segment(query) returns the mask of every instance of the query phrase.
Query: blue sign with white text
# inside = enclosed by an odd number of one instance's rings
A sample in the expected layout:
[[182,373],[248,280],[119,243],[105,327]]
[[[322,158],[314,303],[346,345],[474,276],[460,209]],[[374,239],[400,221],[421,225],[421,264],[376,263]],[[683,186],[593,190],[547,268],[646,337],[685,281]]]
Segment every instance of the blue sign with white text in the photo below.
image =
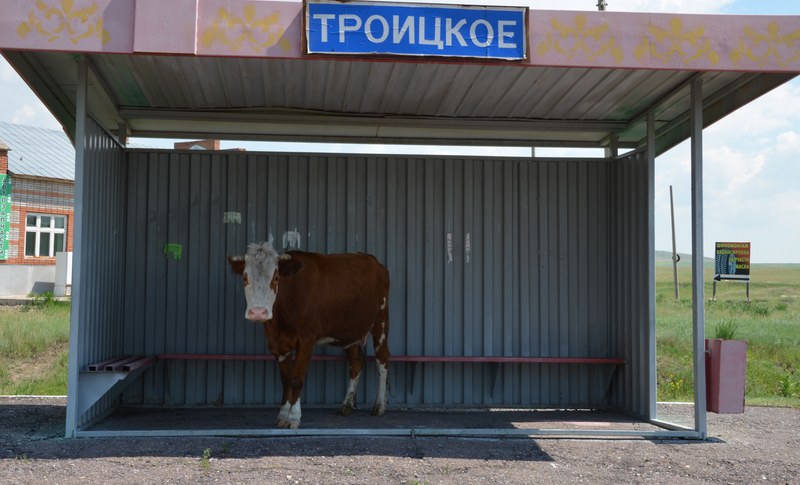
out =
[[308,54],[385,55],[435,56],[514,60],[527,59],[527,7],[475,7],[440,5],[351,2],[345,3],[308,0],[306,4],[305,19],[306,49]]

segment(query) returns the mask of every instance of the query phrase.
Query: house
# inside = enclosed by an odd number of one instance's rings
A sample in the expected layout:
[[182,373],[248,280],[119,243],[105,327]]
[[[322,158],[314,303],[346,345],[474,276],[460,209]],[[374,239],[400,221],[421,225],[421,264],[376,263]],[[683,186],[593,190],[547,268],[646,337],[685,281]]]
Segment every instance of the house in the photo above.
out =
[[0,122],[0,296],[23,295],[54,290],[57,252],[72,252],[73,226],[75,149],[63,131]]

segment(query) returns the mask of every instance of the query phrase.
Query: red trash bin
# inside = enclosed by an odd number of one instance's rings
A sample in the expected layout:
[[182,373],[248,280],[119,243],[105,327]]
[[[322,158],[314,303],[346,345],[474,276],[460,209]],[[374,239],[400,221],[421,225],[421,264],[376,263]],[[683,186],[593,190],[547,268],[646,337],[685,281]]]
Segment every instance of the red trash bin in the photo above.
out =
[[745,400],[746,357],[747,341],[741,340],[706,339],[705,343],[706,353],[706,383],[707,411],[719,413],[743,413]]

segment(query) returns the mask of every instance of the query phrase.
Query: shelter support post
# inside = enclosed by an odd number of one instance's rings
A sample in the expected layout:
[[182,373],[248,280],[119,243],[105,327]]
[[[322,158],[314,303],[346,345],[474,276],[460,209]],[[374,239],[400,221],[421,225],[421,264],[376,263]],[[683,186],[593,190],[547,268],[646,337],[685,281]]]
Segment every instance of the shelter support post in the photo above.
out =
[[652,109],[647,115],[647,146],[646,150],[647,158],[647,263],[646,267],[647,275],[647,374],[647,382],[642,383],[642,388],[648,390],[648,405],[649,419],[655,419],[657,415],[657,370],[656,351],[655,272],[655,165],[656,151],[655,128],[655,113]]
[[703,233],[703,149],[702,137],[703,117],[702,80],[696,77],[691,84],[690,102],[691,120],[691,201],[692,223],[692,287],[693,338],[695,423],[695,428],[705,439],[707,432],[705,365],[705,350],[704,337],[705,333],[704,310]]
[[80,416],[78,403],[80,364],[79,359],[82,354],[81,321],[81,315],[83,299],[82,284],[82,234],[84,229],[83,210],[85,171],[85,166],[84,162],[85,150],[88,80],[88,66],[85,60],[80,58],[77,63],[77,80],[75,142],[75,177],[74,200],[73,249],[72,301],[71,306],[68,369],[67,404],[65,426],[65,437],[74,437]]
[[608,137],[607,142],[604,148],[604,152],[605,158],[613,159],[618,157],[619,153],[619,140],[616,135],[612,135]]

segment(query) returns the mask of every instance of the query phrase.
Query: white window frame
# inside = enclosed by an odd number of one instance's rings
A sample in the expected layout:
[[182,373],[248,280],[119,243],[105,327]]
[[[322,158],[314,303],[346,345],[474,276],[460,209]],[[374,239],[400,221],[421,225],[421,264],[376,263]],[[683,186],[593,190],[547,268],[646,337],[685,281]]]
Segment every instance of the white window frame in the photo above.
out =
[[[67,247],[67,224],[68,220],[66,215],[58,214],[32,213],[27,213],[25,220],[25,242],[24,255],[29,258],[34,257],[55,257],[56,252],[66,251]],[[35,246],[33,255],[28,255],[28,234],[35,233]],[[49,246],[43,254],[40,246],[42,234],[49,234]],[[55,242],[57,233],[63,235],[63,247],[59,248],[55,248]],[[50,225],[42,228],[42,217],[50,217]],[[28,218],[36,216],[36,226],[28,226]],[[63,228],[56,228],[56,219],[63,219]]]

